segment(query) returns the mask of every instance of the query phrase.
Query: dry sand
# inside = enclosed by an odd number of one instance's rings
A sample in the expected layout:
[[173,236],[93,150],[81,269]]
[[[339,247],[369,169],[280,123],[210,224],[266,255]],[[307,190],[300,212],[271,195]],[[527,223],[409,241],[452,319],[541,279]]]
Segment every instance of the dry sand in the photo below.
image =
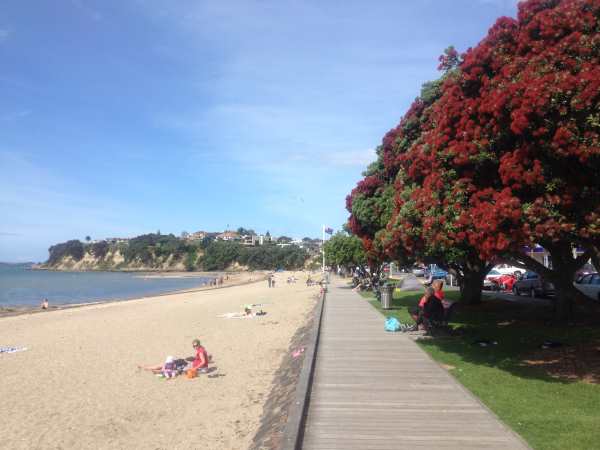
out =
[[[287,273],[280,273],[275,289],[268,289],[266,281],[246,285],[206,291],[182,293],[131,301],[110,303],[0,319],[0,346],[26,346],[29,350],[11,354],[0,354],[0,396],[2,416],[0,423],[0,448],[15,449],[127,448],[172,449],[243,449],[248,448],[259,421],[275,372],[288,352],[291,336],[306,322],[315,302],[319,287],[305,287],[303,275],[297,284],[286,285]],[[137,364],[161,364],[166,356],[185,357],[193,355],[191,340],[199,337],[213,358],[214,377],[203,375],[191,380],[181,377],[171,380],[160,379],[150,373],[137,370]],[[240,311],[246,303],[268,303],[263,308],[268,315],[251,319],[225,319],[215,317],[223,313]]]

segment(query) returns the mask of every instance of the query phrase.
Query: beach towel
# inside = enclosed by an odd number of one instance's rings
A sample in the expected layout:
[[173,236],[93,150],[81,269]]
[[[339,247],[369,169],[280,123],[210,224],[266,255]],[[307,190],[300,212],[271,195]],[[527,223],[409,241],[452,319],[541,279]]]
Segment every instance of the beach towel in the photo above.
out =
[[236,312],[232,313],[227,313],[216,316],[220,318],[233,319],[250,319],[255,318],[255,314],[252,314],[248,315],[244,313],[241,313]]
[[0,354],[5,353],[14,353],[27,350],[27,347],[0,347]]

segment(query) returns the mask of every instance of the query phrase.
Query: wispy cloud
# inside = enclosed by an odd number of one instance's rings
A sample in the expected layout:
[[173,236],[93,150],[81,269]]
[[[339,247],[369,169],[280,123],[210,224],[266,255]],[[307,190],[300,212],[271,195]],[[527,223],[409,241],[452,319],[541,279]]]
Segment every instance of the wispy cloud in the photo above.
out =
[[16,121],[24,118],[28,116],[32,113],[32,111],[27,109],[22,109],[24,110],[20,110],[4,113],[5,114],[0,114],[0,121],[7,122]]
[[[45,258],[45,250],[50,245],[63,240],[84,236],[88,234],[103,237],[126,232],[131,225],[131,214],[136,208],[132,205],[122,204],[119,199],[107,198],[98,193],[87,192],[86,187],[70,181],[45,168],[29,156],[20,153],[0,151],[0,209],[3,213],[2,225],[7,231],[0,232],[0,259],[11,259],[12,255],[2,248],[10,240],[13,244],[10,250],[16,253],[27,248],[27,257],[38,260]],[[14,245],[14,241],[19,241],[19,245]]]
[[4,27],[0,27],[0,44],[1,44],[8,40],[9,36],[12,34],[12,30],[8,28]]
[[22,233],[8,232],[4,232],[0,231],[0,236],[5,236],[9,237],[14,236],[20,236],[24,235]]
[[99,21],[103,20],[104,16],[100,11],[92,7],[86,2],[83,0],[71,0],[71,3],[78,9],[91,19],[95,21]]

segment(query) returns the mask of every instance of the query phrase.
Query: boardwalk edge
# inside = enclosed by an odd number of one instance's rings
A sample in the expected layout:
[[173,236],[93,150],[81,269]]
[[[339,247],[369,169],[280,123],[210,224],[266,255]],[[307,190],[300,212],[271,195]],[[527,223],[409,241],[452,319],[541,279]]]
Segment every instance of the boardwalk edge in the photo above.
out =
[[319,303],[315,312],[315,319],[304,353],[305,357],[296,388],[294,400],[289,410],[284,432],[281,450],[297,450],[301,448],[303,438],[306,415],[308,407],[312,384],[317,351],[318,346],[325,301],[326,301],[326,291],[319,297]]

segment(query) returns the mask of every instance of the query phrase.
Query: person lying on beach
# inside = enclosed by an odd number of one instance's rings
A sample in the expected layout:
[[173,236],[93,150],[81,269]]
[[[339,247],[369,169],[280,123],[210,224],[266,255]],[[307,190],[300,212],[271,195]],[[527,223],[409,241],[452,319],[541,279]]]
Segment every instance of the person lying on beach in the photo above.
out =
[[143,366],[139,365],[138,368],[143,370],[150,371],[155,374],[164,376],[166,378],[173,378],[177,376],[182,369],[180,361],[183,361],[183,367],[185,367],[185,360],[175,360],[173,356],[168,356],[163,364],[159,365],[151,366]]

